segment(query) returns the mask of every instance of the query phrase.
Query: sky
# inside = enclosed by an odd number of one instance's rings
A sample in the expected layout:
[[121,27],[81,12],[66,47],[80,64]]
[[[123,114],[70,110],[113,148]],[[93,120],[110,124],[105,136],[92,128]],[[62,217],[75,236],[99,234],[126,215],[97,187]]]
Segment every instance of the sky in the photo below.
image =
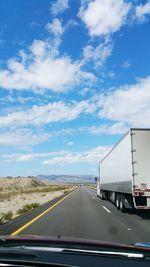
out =
[[23,176],[43,174],[98,174],[98,163],[117,141],[132,127],[150,128],[150,1],[126,0],[58,0],[54,1],[40,0],[0,0],[0,7],[0,176]]

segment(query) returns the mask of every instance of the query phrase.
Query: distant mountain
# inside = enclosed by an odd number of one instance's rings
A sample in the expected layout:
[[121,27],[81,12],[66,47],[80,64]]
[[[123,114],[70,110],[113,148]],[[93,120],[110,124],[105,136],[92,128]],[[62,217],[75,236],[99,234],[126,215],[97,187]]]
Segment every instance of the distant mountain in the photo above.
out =
[[39,187],[43,187],[47,186],[48,183],[44,180],[43,179],[41,180],[35,177],[31,176],[25,177],[20,177],[22,176],[14,177],[9,176],[5,177],[0,177],[0,188],[4,191],[9,191],[14,190],[12,191],[23,190],[34,189]]
[[93,175],[55,175],[57,174],[43,175],[41,174],[36,177],[39,179],[44,179],[49,180],[49,181],[54,183],[55,182],[72,183],[91,183],[95,182],[95,176]]

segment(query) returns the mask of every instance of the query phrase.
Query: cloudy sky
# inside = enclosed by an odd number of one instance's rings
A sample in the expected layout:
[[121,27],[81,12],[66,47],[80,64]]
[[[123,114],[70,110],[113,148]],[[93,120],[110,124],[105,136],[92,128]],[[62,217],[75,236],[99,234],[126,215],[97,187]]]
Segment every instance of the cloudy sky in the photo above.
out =
[[65,174],[92,174],[97,175],[97,164],[105,154],[122,136],[131,127],[150,127],[150,1],[126,0],[58,0],[54,1],[42,0],[0,0],[0,7],[0,176],[12,175]]

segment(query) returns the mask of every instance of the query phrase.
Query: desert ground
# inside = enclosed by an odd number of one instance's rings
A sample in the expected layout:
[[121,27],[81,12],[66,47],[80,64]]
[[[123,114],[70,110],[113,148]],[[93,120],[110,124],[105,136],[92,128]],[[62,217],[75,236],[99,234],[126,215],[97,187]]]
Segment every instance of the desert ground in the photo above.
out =
[[[46,180],[40,180],[36,178],[32,177],[8,177],[6,178],[0,178],[0,218],[10,217],[13,218],[17,216],[18,216],[24,212],[24,207],[28,207],[28,209],[31,209],[33,203],[36,206],[43,204],[74,189],[76,187],[75,185],[65,184],[53,184]],[[7,216],[7,214],[11,214],[11,216]]]

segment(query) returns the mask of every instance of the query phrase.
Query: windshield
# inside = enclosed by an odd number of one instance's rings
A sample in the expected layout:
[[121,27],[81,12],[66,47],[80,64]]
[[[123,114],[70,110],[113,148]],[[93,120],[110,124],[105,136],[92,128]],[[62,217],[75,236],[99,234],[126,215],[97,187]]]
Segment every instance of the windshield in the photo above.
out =
[[0,7],[0,236],[6,235],[19,236],[23,235],[46,236],[95,240],[131,244],[139,242],[150,242],[150,128],[150,2],[145,0],[141,1],[127,0],[58,0],[54,1],[46,0],[0,0]]

